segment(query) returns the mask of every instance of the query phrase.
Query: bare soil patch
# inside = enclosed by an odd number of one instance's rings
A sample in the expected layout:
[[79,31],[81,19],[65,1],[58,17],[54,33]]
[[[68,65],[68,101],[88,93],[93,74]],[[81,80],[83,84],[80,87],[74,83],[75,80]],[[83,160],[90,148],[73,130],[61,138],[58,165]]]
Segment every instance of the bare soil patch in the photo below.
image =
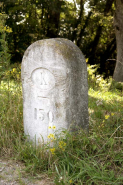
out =
[[0,159],[0,185],[54,185],[53,180],[49,179],[47,175],[37,175],[36,177],[26,174],[24,170],[25,168],[25,167],[22,163],[16,162],[12,160],[10,160]]

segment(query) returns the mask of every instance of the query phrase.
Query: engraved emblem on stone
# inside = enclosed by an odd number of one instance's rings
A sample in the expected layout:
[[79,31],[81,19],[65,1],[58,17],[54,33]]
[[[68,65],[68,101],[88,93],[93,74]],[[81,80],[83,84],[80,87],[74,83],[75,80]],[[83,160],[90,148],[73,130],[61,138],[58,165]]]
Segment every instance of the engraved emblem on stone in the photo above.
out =
[[55,85],[55,78],[54,76],[48,69],[44,68],[39,68],[37,69],[36,69],[32,72],[31,77],[33,84],[38,88],[43,91],[52,89]]

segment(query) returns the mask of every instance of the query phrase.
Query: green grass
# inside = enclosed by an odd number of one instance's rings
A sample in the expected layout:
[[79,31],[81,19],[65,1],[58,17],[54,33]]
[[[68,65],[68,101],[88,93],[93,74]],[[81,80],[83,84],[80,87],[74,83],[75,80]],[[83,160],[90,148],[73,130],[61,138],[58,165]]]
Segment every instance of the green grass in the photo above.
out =
[[22,97],[21,83],[12,81],[8,83],[4,81],[1,83],[0,92],[0,158],[11,158],[23,162],[26,167],[26,172],[32,175],[36,175],[39,173],[47,173],[50,178],[54,180],[54,184],[65,185],[69,184],[76,185],[74,184],[83,185],[102,185],[109,184],[114,185],[123,184],[123,115],[123,86],[121,85],[118,91],[114,85],[109,91],[111,80],[104,81],[102,77],[93,76],[93,70],[89,75],[89,121],[90,126],[88,136],[82,129],[77,133],[70,133],[67,131],[63,131],[62,136],[59,138],[56,133],[56,139],[54,142],[53,150],[50,150],[49,146],[45,145],[41,147],[36,147],[26,140],[23,129]]

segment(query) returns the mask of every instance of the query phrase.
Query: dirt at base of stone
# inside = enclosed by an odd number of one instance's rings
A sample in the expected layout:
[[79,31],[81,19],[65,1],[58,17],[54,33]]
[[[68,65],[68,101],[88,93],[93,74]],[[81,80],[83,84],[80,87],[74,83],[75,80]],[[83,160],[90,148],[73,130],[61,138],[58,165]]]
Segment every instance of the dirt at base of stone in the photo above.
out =
[[0,159],[0,185],[54,185],[53,180],[50,179],[46,176],[48,175],[43,175],[36,177],[27,176],[27,175],[24,171],[24,165],[18,162],[16,162],[12,160],[6,160]]

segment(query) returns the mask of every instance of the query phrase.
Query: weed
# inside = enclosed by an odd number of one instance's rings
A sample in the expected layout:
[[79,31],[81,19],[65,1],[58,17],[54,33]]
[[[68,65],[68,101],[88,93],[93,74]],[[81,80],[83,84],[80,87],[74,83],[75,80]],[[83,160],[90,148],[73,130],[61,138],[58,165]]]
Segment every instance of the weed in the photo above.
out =
[[122,151],[123,145],[123,95],[121,89],[119,90],[112,87],[110,91],[109,89],[112,80],[104,80],[101,75],[99,83],[99,76],[94,75],[93,70],[89,75],[89,114],[90,126],[88,135],[81,129],[76,133],[70,133],[66,130],[63,131],[60,136],[55,132],[56,127],[53,125],[49,126],[49,131],[52,130],[48,137],[51,145],[34,146],[34,144],[30,143],[24,135],[23,126],[22,97],[21,84],[19,80],[20,77],[16,78],[16,75],[20,69],[15,70],[13,65],[12,69],[12,73],[11,81],[9,81],[9,89],[6,81],[1,81],[0,94],[0,155],[1,157],[5,156],[9,158],[11,157],[24,163],[26,167],[26,171],[32,175],[39,173],[46,173],[50,176],[54,176],[54,184],[66,185],[73,184],[73,185],[78,184],[82,185],[87,184],[110,184],[114,185],[123,183],[123,168],[122,170],[123,162],[123,155]]

